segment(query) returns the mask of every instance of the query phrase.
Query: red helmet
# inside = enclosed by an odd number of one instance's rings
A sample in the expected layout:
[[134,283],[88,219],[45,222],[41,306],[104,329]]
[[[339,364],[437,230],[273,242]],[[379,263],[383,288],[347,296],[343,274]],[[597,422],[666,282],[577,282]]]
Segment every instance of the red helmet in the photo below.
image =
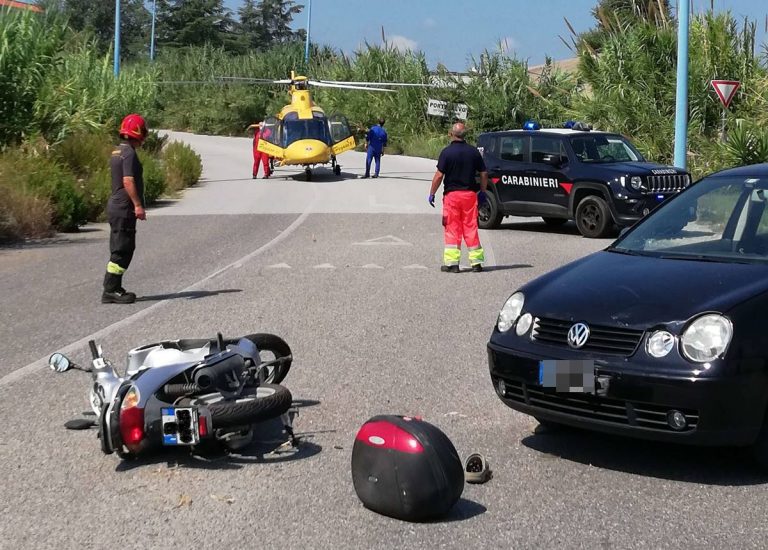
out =
[[123,120],[120,127],[119,134],[128,138],[132,138],[143,142],[148,133],[145,121],[139,114],[128,114]]

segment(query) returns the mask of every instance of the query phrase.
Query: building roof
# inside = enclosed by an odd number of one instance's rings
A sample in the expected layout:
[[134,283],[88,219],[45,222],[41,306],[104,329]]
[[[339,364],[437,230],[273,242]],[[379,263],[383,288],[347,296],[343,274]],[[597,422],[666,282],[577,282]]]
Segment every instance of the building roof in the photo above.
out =
[[34,5],[27,2],[23,2],[14,0],[0,0],[0,7],[4,7],[26,9],[31,11],[40,12],[44,11],[38,6]]

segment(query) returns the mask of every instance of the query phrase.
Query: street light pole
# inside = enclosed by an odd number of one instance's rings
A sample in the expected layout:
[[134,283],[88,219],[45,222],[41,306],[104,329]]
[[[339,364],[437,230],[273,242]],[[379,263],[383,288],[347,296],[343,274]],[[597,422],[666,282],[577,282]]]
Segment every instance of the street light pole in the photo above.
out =
[[308,68],[309,57],[310,39],[311,12],[312,0],[308,0],[308,11],[307,28],[305,50],[305,64]]
[[155,37],[156,15],[157,0],[153,0],[152,15],[151,35],[150,54],[150,60],[153,61],[155,54]]
[[120,0],[115,0],[115,25],[114,42],[115,40],[114,49],[114,73],[115,77],[119,77],[120,67]]
[[688,0],[678,0],[678,42],[677,75],[675,131],[674,165],[680,168],[686,169],[687,159],[688,99],[688,46],[690,5]]

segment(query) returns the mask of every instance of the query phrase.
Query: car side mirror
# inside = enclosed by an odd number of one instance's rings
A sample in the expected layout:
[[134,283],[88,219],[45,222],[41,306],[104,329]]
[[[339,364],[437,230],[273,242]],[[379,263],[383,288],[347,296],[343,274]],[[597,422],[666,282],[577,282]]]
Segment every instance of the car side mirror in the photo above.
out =
[[69,358],[64,355],[60,353],[55,353],[50,356],[48,364],[51,369],[57,373],[61,373],[65,372],[71,368],[73,364]]

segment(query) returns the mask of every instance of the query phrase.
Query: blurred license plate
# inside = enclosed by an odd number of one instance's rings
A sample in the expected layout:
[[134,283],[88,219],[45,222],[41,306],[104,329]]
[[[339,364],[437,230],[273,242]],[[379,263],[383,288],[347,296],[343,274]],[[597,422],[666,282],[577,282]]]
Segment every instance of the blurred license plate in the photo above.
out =
[[595,366],[593,360],[540,360],[539,365],[539,374],[538,381],[540,385],[546,388],[554,388],[557,393],[582,393],[595,394]]

